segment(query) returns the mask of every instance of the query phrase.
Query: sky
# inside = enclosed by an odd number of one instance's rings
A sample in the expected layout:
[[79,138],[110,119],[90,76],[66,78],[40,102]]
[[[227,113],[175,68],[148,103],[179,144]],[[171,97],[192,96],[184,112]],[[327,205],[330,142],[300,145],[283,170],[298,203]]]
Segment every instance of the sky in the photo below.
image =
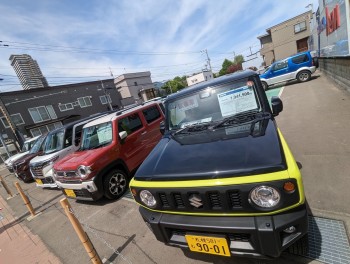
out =
[[262,1],[250,0],[233,1],[229,0],[214,1],[206,0],[132,0],[101,1],[97,0],[52,0],[48,1],[42,0],[31,1],[25,0],[1,0],[0,5],[0,62],[0,92],[23,89],[9,61],[10,54],[29,54],[37,61],[50,86],[112,78],[124,73],[150,71],[152,81],[162,81],[185,75],[191,75],[209,67],[205,50],[209,56],[213,72],[218,72],[225,58],[233,60],[234,56],[240,54],[248,61],[243,65],[260,67],[262,60],[258,55],[248,56],[260,50],[260,43],[257,37],[266,33],[266,29],[311,9],[305,7],[312,2],[314,11],[318,8],[318,0],[266,0]]

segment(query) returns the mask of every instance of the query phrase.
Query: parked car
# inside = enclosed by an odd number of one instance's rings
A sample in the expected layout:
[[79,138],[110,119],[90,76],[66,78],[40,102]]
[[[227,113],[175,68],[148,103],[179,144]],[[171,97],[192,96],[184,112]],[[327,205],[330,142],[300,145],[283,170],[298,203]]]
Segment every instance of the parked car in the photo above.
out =
[[14,172],[13,167],[13,162],[14,162],[22,157],[27,154],[28,154],[29,150],[32,148],[39,136],[28,139],[28,140],[25,141],[20,152],[10,157],[4,162],[7,169],[12,173]]
[[310,53],[310,50],[290,57],[283,60],[278,61],[272,64],[264,73],[260,75],[261,82],[265,91],[269,86],[277,84],[288,81],[297,80],[301,82],[309,81],[311,79],[311,75],[315,72],[316,68],[315,62]]
[[29,183],[27,182],[31,182],[34,180],[30,171],[29,166],[29,162],[34,158],[39,155],[43,154],[43,149],[46,137],[46,135],[43,135],[38,138],[33,146],[29,152],[25,155],[13,163],[13,169],[16,176],[18,178],[24,182]]
[[137,168],[147,156],[158,142],[162,136],[159,130],[161,121],[164,120],[164,115],[158,102],[150,102],[139,106],[112,114],[88,123],[83,127],[82,138],[82,143],[79,150],[65,157],[54,165],[54,172],[56,183],[67,197],[84,200],[96,200],[104,196],[109,199],[116,199],[122,196],[128,188],[128,183],[131,177]]
[[306,253],[308,222],[302,178],[296,162],[282,134],[277,126],[275,118],[283,109],[281,98],[273,97],[271,101],[272,110],[258,75],[252,71],[242,71],[214,79],[182,90],[168,97],[165,103],[166,119],[162,129],[164,136],[138,169],[130,183],[130,190],[139,207],[142,218],[158,240],[166,244],[201,253],[226,256],[277,257],[288,247],[295,247],[301,253]]
[[97,119],[106,114],[99,114],[75,121],[65,125],[52,131],[48,133],[43,150],[43,154],[32,159],[29,164],[31,173],[36,182],[38,187],[43,187],[56,188],[57,186],[54,180],[52,172],[53,164],[67,155],[75,151],[79,148],[82,128],[85,124],[93,120]]

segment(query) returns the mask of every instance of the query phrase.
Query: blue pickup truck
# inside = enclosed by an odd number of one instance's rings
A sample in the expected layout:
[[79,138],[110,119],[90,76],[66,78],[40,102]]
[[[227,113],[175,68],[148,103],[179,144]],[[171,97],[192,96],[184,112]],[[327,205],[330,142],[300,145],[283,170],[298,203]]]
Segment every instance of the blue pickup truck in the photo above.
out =
[[297,80],[300,82],[310,81],[311,75],[316,71],[317,62],[312,57],[309,51],[300,53],[279,61],[275,62],[260,75],[260,79],[262,83],[264,90],[267,90],[269,86],[292,80]]

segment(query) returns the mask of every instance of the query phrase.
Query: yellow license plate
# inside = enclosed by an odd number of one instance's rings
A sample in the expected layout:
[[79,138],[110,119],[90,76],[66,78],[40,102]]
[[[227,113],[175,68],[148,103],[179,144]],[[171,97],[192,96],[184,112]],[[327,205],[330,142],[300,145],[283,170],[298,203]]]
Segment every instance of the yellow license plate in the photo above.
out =
[[76,197],[76,196],[73,190],[68,189],[64,189],[65,192],[67,196],[72,197]]
[[44,184],[43,183],[41,179],[36,179],[36,183],[40,185]]
[[192,251],[217,255],[228,256],[230,256],[230,252],[226,238],[220,237],[203,236],[191,235],[185,235],[189,248]]

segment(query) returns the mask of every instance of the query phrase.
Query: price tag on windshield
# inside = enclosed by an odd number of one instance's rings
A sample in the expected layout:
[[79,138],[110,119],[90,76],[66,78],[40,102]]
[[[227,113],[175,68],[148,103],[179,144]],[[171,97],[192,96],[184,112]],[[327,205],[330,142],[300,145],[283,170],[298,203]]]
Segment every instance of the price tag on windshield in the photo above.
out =
[[224,117],[233,115],[238,113],[247,111],[255,109],[258,107],[257,104],[253,88],[251,87],[245,86],[236,89],[217,94],[218,99],[222,116]]

